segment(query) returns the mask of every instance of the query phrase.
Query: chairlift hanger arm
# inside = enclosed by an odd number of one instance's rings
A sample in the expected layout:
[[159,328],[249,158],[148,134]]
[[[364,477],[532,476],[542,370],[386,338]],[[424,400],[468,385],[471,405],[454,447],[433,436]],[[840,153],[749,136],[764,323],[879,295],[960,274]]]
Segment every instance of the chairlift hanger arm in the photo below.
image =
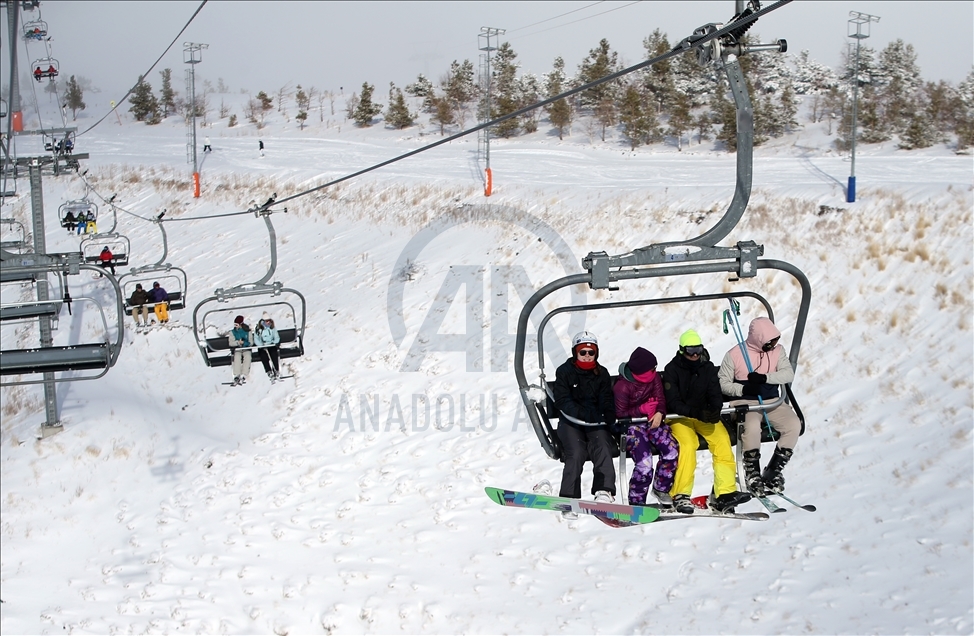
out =
[[[705,261],[721,259],[731,259],[739,261],[738,276],[751,277],[757,273],[754,264],[757,257],[763,255],[764,248],[751,241],[740,242],[734,247],[720,247],[716,244],[725,238],[737,225],[745,212],[750,197],[753,177],[753,108],[737,55],[752,50],[784,50],[786,44],[780,40],[774,45],[742,46],[733,42],[726,45],[716,38],[707,50],[702,49],[700,56],[706,64],[719,61],[727,77],[734,99],[737,116],[736,137],[737,145],[735,193],[728,209],[718,222],[704,234],[686,241],[655,244],[616,256],[609,256],[605,253],[591,254],[583,260],[583,267],[593,272],[592,288],[606,288],[612,278],[611,269],[647,265],[663,265],[677,261]],[[711,55],[719,55],[718,59],[711,59]]]

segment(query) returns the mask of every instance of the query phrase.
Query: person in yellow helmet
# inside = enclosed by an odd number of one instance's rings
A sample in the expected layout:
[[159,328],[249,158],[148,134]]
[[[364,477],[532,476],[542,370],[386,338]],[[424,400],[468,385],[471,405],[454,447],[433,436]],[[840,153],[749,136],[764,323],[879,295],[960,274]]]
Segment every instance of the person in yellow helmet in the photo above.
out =
[[678,353],[663,369],[663,383],[668,414],[676,414],[680,416],[669,421],[673,435],[678,441],[680,449],[676,474],[671,494],[677,512],[692,513],[693,507],[691,501],[698,444],[698,434],[706,440],[713,459],[714,483],[710,506],[720,512],[732,512],[735,506],[750,500],[751,496],[736,490],[736,464],[728,433],[719,418],[723,402],[717,371],[698,333],[692,329],[686,331],[680,336]]

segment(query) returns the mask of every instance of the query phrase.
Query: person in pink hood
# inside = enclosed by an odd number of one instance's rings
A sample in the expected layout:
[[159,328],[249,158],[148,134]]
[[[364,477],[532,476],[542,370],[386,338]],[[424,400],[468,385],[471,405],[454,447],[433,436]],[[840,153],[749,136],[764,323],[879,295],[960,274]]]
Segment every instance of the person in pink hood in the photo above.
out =
[[[784,349],[779,343],[781,333],[771,320],[765,317],[757,317],[750,324],[745,345],[748,358],[746,362],[740,346],[735,346],[725,354],[718,373],[722,393],[730,399],[732,406],[743,404],[754,405],[775,400],[779,397],[779,385],[789,384],[794,378],[794,369]],[[762,413],[755,411],[746,413],[743,434],[741,439],[746,485],[753,494],[763,496],[770,492],[779,493],[784,491],[783,469],[791,458],[801,430],[801,421],[789,405],[783,404],[765,414],[771,426],[780,433],[774,453],[762,475],[760,468],[761,427],[764,419]]]

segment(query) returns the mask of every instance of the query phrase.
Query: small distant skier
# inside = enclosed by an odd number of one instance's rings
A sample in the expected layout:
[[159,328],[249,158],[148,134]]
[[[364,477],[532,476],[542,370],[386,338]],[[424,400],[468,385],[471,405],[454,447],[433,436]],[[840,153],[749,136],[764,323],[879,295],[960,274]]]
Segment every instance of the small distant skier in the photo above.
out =
[[259,152],[261,157],[264,157],[264,144],[262,140],[259,140]]
[[204,139],[203,153],[204,152],[210,152],[212,151],[210,139],[207,135]]

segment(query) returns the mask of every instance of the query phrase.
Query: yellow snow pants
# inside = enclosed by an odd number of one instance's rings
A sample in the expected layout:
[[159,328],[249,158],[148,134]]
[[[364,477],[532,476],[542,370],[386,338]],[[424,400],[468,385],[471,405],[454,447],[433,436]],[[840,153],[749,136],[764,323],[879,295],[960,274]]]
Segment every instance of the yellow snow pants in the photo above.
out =
[[671,495],[683,494],[692,495],[698,445],[698,434],[706,440],[712,456],[714,476],[714,492],[716,496],[736,491],[736,464],[728,433],[722,423],[707,423],[691,418],[683,417],[667,420],[680,447],[676,473]]

